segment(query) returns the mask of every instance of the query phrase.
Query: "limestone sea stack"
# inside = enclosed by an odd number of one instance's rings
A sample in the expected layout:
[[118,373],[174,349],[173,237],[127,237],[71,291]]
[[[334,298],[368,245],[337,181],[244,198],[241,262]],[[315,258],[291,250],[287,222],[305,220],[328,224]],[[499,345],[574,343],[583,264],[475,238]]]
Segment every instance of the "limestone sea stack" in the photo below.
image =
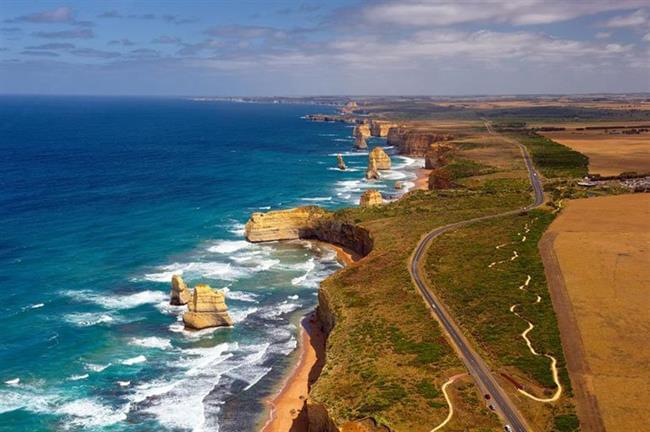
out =
[[337,165],[340,170],[346,170],[347,167],[346,167],[345,163],[341,154],[338,154],[337,157]]
[[368,147],[366,141],[366,140],[363,136],[359,135],[355,137],[355,145],[354,143],[355,148],[360,149],[367,149]]
[[173,275],[171,281],[171,285],[170,304],[178,306],[180,305],[184,305],[190,302],[192,295],[190,291],[181,276],[177,275]]
[[360,207],[368,207],[375,206],[383,204],[383,199],[381,194],[378,190],[370,189],[365,191],[360,198]]
[[375,159],[371,158],[369,158],[368,168],[365,175],[365,178],[369,180],[374,180],[379,179],[379,175]]
[[213,290],[209,285],[201,284],[195,287],[191,300],[188,304],[188,311],[183,314],[183,321],[186,327],[192,329],[201,329],[213,327],[228,326],[232,326],[233,322],[227,311],[224,294],[222,292]]
[[368,124],[362,123],[363,124],[358,124],[353,130],[353,135],[355,138],[360,136],[364,138],[370,137],[371,135],[370,128]]
[[377,170],[391,170],[391,159],[381,147],[375,147],[369,154],[369,167],[370,165],[370,161],[374,160],[375,164]]
[[396,181],[395,182],[394,187],[396,190],[400,190],[404,187],[402,182],[398,180]]

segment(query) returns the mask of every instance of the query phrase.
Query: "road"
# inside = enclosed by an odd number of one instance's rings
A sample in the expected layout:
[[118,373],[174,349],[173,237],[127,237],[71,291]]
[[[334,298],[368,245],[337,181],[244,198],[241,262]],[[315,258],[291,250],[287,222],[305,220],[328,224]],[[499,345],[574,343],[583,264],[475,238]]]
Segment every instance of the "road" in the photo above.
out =
[[[421,273],[427,249],[433,240],[446,232],[478,222],[505,216],[512,215],[538,207],[544,202],[543,188],[526,147],[518,142],[504,137],[508,141],[517,145],[521,150],[529,175],[529,179],[533,188],[535,197],[533,203],[523,208],[496,214],[466,220],[439,227],[425,235],[418,244],[410,260],[409,268],[413,281],[438,320],[443,327],[456,351],[481,390],[483,394],[490,394],[490,402],[502,419],[505,425],[509,426],[513,432],[525,432],[530,430],[521,414],[494,377],[493,373],[484,361],[471,346],[446,308],[427,286]],[[486,127],[490,134],[496,134],[487,122]]]

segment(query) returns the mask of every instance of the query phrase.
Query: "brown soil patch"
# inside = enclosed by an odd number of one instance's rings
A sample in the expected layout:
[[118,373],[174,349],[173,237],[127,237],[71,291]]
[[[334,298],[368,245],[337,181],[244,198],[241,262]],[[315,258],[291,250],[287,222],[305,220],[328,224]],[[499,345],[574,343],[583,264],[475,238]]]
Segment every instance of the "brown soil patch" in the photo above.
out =
[[582,153],[589,157],[589,172],[604,175],[617,175],[623,172],[634,171],[638,173],[650,172],[650,133],[643,133],[638,135],[610,134],[603,130],[578,131],[573,130],[554,132],[543,132],[544,136]]
[[550,227],[540,245],[549,284],[559,324],[568,367],[576,396],[578,412],[585,431],[620,430],[643,430],[650,422],[650,412],[646,409],[650,400],[650,346],[647,341],[650,330],[650,316],[647,312],[650,304],[650,194],[636,194],[571,201],[568,206]]

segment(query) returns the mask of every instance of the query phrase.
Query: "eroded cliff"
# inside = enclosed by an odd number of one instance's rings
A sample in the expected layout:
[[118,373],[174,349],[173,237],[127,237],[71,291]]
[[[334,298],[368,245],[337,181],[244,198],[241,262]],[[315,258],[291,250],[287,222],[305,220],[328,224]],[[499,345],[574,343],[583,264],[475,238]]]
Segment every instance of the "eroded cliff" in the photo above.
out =
[[387,137],[387,144],[395,146],[400,154],[419,157],[425,157],[433,144],[452,140],[454,137],[450,134],[433,131],[414,129],[402,127],[394,127],[389,130]]

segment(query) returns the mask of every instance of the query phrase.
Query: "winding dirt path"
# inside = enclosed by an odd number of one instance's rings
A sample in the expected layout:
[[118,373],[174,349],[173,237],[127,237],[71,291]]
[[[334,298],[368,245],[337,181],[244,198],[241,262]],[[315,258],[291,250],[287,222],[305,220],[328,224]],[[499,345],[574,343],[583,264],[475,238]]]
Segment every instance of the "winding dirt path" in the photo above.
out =
[[[560,397],[562,393],[562,386],[559,379],[559,373],[557,367],[557,359],[549,354],[543,354],[536,351],[528,335],[535,327],[533,323],[522,316],[516,310],[519,304],[514,304],[510,307],[509,311],[527,323],[528,327],[520,334],[532,354],[536,356],[545,356],[551,360],[550,368],[556,388],[555,394],[548,398],[540,398],[522,389],[517,389],[520,393],[533,400],[543,403],[548,403],[557,401]],[[531,275],[527,275],[525,282],[517,288],[523,291],[529,292],[528,288],[532,279]],[[521,242],[525,242],[527,238],[526,234],[530,233],[530,228],[527,223],[524,228],[524,233],[516,233],[522,237]],[[513,261],[520,256],[517,251],[513,249],[513,254],[509,261]],[[491,268],[495,265],[505,262],[509,260],[504,260],[491,263],[488,267]],[[534,304],[540,303],[542,299],[540,295],[536,293],[536,299]],[[511,243],[506,243],[496,246],[496,249],[499,249]]]
[[462,373],[453,376],[446,381],[441,388],[442,391],[447,402],[449,408],[449,412],[447,417],[438,425],[431,430],[431,432],[437,431],[441,429],[452,419],[454,411],[453,405],[450,397],[447,391],[447,387],[452,384],[458,379],[467,375],[467,373]]

